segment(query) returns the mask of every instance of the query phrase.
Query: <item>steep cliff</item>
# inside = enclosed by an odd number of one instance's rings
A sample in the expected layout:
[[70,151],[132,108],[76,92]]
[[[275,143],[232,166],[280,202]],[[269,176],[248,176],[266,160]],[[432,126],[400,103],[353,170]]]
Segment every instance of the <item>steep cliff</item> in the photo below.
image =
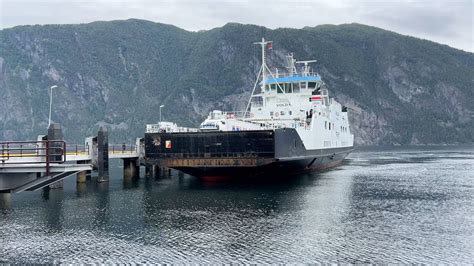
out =
[[158,122],[158,106],[164,104],[163,119],[177,121],[186,126],[197,126],[211,109],[239,110],[243,108],[249,96],[260,62],[259,49],[251,43],[264,37],[275,42],[267,64],[273,67],[282,67],[286,53],[294,52],[296,59],[318,59],[314,67],[328,85],[331,94],[343,104],[349,106],[352,128],[357,144],[417,144],[472,143],[474,138],[474,55],[439,44],[359,24],[317,26],[300,29],[270,29],[252,25],[230,24],[207,31],[189,32],[173,26],[138,20],[127,20],[74,25],[21,26],[0,31],[0,139],[31,139],[44,132],[47,125],[49,103],[48,88],[52,85],[59,85],[53,96],[53,120],[62,124],[68,140],[79,141],[96,131],[98,125],[107,125],[111,130],[111,141],[122,141],[143,135],[144,124]]

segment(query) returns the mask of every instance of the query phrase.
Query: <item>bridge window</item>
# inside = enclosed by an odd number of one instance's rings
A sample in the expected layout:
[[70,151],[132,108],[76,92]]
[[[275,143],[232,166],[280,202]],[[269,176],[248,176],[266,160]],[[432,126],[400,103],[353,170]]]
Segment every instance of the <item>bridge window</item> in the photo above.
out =
[[314,89],[316,86],[316,82],[308,82],[308,88],[310,89]]
[[294,83],[293,86],[293,92],[295,93],[299,93],[300,91],[300,83]]
[[284,87],[285,84],[278,84],[281,86],[277,86],[277,93],[283,93],[284,88],[285,90],[285,85]]
[[306,89],[307,87],[307,83],[305,82],[300,82],[300,88],[302,89]]

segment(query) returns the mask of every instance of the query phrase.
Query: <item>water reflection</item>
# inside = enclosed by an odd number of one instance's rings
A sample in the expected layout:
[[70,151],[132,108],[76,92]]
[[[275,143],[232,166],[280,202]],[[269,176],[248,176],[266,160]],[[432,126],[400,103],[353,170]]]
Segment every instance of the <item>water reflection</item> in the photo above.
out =
[[45,188],[41,190],[41,196],[44,204],[42,209],[42,216],[41,221],[44,221],[46,228],[52,232],[58,232],[62,230],[63,226],[62,224],[64,219],[63,208],[63,203],[64,193],[62,189],[53,189]]
[[167,178],[122,179],[120,168],[112,168],[110,183],[89,182],[76,185],[74,179],[66,180],[64,190],[48,190],[14,195],[0,212],[0,261],[29,263],[114,263],[127,262],[150,263],[215,263],[230,262],[253,263],[321,262],[372,263],[394,262],[409,263],[467,263],[471,261],[474,247],[472,216],[474,205],[474,155],[468,152],[379,150],[352,154],[346,164],[334,170],[290,179],[249,183],[206,183],[174,171]]

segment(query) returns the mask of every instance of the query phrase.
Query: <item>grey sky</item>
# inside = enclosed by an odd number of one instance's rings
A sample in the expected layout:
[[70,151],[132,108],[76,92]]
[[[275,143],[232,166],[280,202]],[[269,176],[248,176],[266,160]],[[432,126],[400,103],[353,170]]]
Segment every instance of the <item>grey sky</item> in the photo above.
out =
[[323,24],[338,24],[355,22],[379,27],[401,33],[449,45],[456,48],[474,52],[474,29],[473,25],[474,7],[473,0],[374,0],[357,1],[339,0],[276,0],[272,1],[256,0],[200,0],[196,1],[186,0],[177,1],[165,0],[27,0],[0,0],[0,28],[6,28],[18,25],[67,23],[84,23],[100,20],[110,20],[136,18],[175,25],[188,30],[203,30],[221,26],[228,22],[263,25],[270,28],[287,27],[298,28]]

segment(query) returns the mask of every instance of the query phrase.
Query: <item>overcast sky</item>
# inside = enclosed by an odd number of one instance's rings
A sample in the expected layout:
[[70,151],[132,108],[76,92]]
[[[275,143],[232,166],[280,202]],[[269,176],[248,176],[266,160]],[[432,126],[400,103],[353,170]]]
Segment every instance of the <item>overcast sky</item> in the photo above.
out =
[[261,25],[271,28],[286,27],[299,28],[324,24],[338,24],[355,22],[379,27],[400,33],[434,41],[467,51],[474,52],[474,30],[473,26],[474,0],[399,0],[371,0],[359,1],[337,0],[275,0],[271,1],[255,0],[251,1],[243,0],[185,0],[181,1],[163,0],[0,0],[0,28],[7,28],[18,25],[70,23],[85,23],[100,20],[110,20],[135,18],[170,24],[193,31],[218,27],[230,22]]

